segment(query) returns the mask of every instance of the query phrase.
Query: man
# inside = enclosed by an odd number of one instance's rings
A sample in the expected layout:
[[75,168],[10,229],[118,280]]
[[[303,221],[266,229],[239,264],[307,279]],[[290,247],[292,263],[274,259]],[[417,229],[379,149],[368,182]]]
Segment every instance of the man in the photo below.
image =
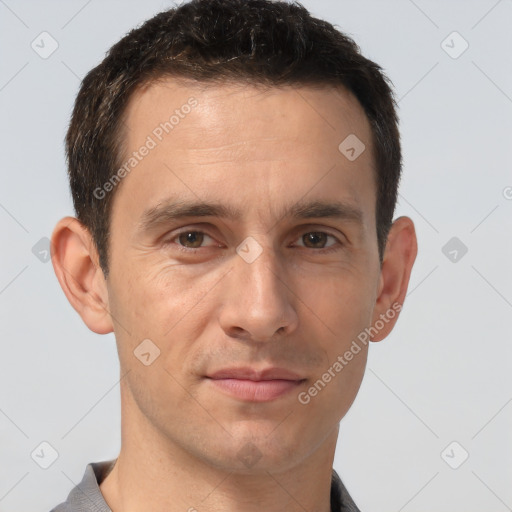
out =
[[323,21],[311,17],[301,5],[263,0],[196,0],[159,14],[114,45],[103,62],[85,77],[78,95],[66,140],[71,187],[77,216],[60,220],[53,234],[52,262],[63,291],[88,327],[97,334],[115,333],[121,369],[122,436],[118,459],[88,464],[83,480],[54,511],[358,511],[332,466],[340,421],[353,403],[363,377],[369,341],[381,341],[393,329],[404,299],[417,250],[414,226],[409,217],[393,218],[401,167],[400,145],[392,93],[379,67],[359,54],[354,42]]

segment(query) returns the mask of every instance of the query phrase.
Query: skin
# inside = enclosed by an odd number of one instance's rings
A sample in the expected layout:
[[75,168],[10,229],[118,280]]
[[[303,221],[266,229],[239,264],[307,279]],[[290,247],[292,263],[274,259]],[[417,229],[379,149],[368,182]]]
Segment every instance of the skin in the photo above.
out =
[[[111,510],[146,511],[328,511],[331,472],[340,421],[351,406],[363,379],[368,347],[361,344],[361,350],[306,406],[299,402],[297,393],[308,390],[366,328],[372,325],[396,303],[403,304],[417,247],[413,222],[405,216],[394,220],[381,267],[378,256],[375,217],[376,192],[370,126],[358,101],[345,90],[282,87],[267,89],[229,84],[206,87],[164,79],[136,92],[126,111],[126,157],[141,146],[157,126],[194,96],[198,103],[118,185],[112,208],[109,275],[106,280],[99,266],[97,253],[88,231],[73,217],[62,219],[54,230],[52,261],[63,290],[88,327],[96,333],[115,332],[121,368],[122,446],[117,463],[100,487]],[[242,400],[226,394],[205,377],[218,369],[235,366],[288,368],[304,379],[294,390],[266,403]],[[145,211],[176,199],[217,202],[240,210],[240,217],[230,219],[211,216],[162,221],[143,230],[140,224]],[[295,218],[285,215],[297,201],[341,201],[360,211],[360,221],[349,218]],[[337,148],[349,134],[356,134],[367,149],[351,162]],[[151,339],[161,352],[147,367],[133,353],[143,339]],[[263,252],[250,264],[235,249],[249,236],[255,239]],[[383,340],[395,325],[397,314],[371,340]],[[239,455],[250,448],[260,458],[249,465]],[[193,232],[191,242],[178,232]],[[307,233],[326,233],[312,240]]]

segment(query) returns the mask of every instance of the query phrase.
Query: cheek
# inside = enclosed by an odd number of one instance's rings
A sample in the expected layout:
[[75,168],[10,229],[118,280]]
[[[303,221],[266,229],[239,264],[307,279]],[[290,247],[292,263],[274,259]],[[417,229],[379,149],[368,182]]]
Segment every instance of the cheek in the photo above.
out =
[[[322,414],[329,414],[339,420],[346,413],[356,396],[363,377],[367,359],[368,341],[359,336],[370,326],[376,297],[374,277],[364,276],[355,271],[337,274],[317,287],[315,293],[310,293],[308,305],[315,314],[311,319],[311,333],[324,351],[324,361],[317,369],[311,387],[307,389],[302,403],[310,401],[313,409],[324,410]],[[332,408],[331,414],[326,410]]]
[[127,329],[133,337],[150,336],[161,337],[158,327],[165,329],[161,322],[165,319],[167,329],[172,320],[176,315],[176,311],[185,307],[187,300],[187,288],[180,286],[179,277],[171,280],[168,276],[165,280],[160,276],[151,272],[151,267],[147,265],[127,265],[117,267],[117,274],[112,276],[113,306],[112,313],[127,322]]
[[343,358],[344,351],[340,353],[341,359],[335,359],[319,373],[297,397],[300,409],[311,425],[312,429],[318,433],[329,432],[340,422],[350,408],[356,397],[362,381],[367,358],[367,347],[362,347],[358,353],[352,355],[350,362]]
[[[178,383],[182,380],[178,376],[193,344],[198,315],[187,315],[204,295],[204,290],[195,286],[185,286],[176,273],[175,279],[168,275],[152,274],[148,271],[128,266],[119,266],[116,273],[111,275],[112,316],[116,319],[116,338],[122,373],[129,372],[126,381],[132,395],[139,407],[149,417],[161,417],[166,409],[163,405],[171,395],[176,406],[186,407],[190,397]],[[144,361],[144,354],[150,354],[146,358],[147,366]]]
[[322,276],[318,280],[313,276],[304,279],[298,289],[297,295],[308,307],[315,316],[325,335],[334,344],[345,341],[353,337],[370,324],[375,303],[377,280],[376,276],[370,272],[364,273],[353,267],[348,269],[344,268]]
[[150,339],[161,351],[160,363],[169,358],[175,361],[182,361],[192,349],[194,340],[198,339],[207,322],[211,320],[212,311],[207,311],[212,305],[207,294],[215,285],[219,278],[216,273],[192,275],[181,267],[168,268],[155,270],[151,265],[127,266],[117,268],[117,274],[112,274],[112,284],[109,293],[111,299],[111,315],[115,318],[116,332],[120,354],[124,353],[123,362],[129,367],[137,363],[133,357],[133,351],[143,340]]

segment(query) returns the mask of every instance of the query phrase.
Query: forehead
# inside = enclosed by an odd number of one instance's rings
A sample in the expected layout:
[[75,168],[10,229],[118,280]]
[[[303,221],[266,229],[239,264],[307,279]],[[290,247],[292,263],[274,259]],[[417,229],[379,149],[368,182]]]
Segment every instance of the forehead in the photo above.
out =
[[[248,133],[261,135],[261,131],[278,132],[280,136],[287,134],[298,139],[309,139],[317,145],[320,141],[317,135],[329,146],[348,130],[370,143],[370,127],[363,109],[353,94],[343,87],[321,86],[265,86],[261,84],[249,85],[245,83],[226,82],[222,84],[216,84],[173,78],[161,78],[136,90],[130,99],[124,115],[125,124],[129,129],[127,146],[131,147],[138,135],[150,133],[158,129],[159,124],[171,121],[173,133],[193,137],[201,129],[203,140],[217,142],[225,136],[232,140],[239,138],[246,139]],[[185,117],[193,117],[193,122],[179,123]],[[251,123],[247,123],[247,117],[251,117]],[[192,102],[196,105],[189,109]],[[332,138],[325,132],[331,132]]]
[[[284,197],[284,203],[290,204],[308,194],[314,199],[353,199],[352,204],[368,202],[373,206],[375,197],[373,155],[370,126],[363,109],[354,96],[344,89],[285,86],[281,87],[267,87],[230,83],[212,85],[165,78],[150,84],[134,93],[125,112],[124,120],[126,129],[124,162],[145,146],[152,146],[123,181],[121,194],[137,210],[137,203],[145,203],[146,209],[169,197],[184,195],[230,202],[234,207],[251,209],[259,206],[269,211],[279,211],[274,205]],[[366,149],[354,162],[339,150],[345,140],[353,141],[355,136]]]

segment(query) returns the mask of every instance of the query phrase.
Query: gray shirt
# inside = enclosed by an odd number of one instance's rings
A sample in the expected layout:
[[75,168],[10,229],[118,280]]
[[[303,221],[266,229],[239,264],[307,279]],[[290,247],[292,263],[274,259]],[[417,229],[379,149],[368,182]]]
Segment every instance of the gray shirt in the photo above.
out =
[[[99,487],[101,483],[112,469],[115,463],[115,459],[114,460],[92,463],[87,465],[82,481],[75,487],[70,492],[66,501],[54,508],[51,512],[112,512],[104,499]],[[333,469],[332,475],[331,492],[331,512],[360,512],[348,493],[335,470]]]

